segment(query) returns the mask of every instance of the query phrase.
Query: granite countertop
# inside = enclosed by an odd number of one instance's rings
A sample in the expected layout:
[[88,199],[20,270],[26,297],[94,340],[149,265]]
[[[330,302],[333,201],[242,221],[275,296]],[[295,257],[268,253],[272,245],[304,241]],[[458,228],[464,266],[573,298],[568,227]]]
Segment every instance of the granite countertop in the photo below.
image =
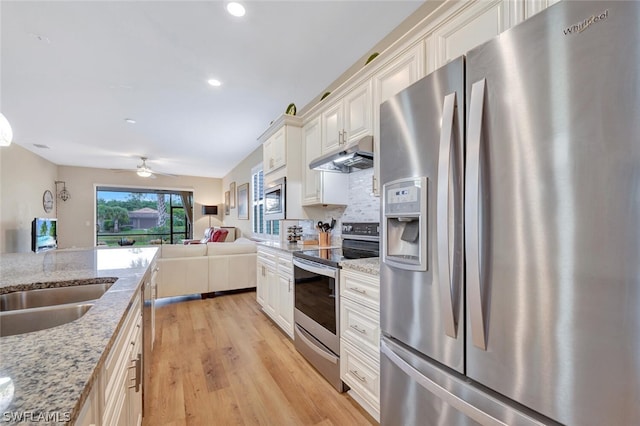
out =
[[275,249],[290,253],[298,251],[309,250],[316,250],[321,248],[325,249],[332,248],[340,248],[340,245],[334,245],[327,247],[325,246],[321,247],[318,245],[300,245],[296,243],[291,243],[275,241],[261,241],[256,243],[259,246],[261,246]]
[[379,276],[380,268],[380,259],[377,257],[370,258],[354,259],[340,261],[339,265],[344,269],[348,269],[373,275]]
[[73,424],[97,376],[125,316],[142,284],[142,280],[158,249],[153,247],[139,248],[101,248],[78,250],[59,250],[42,253],[4,254],[0,257],[0,294],[24,289],[68,286],[99,281],[116,281],[108,291],[78,320],[53,328],[14,336],[0,337],[0,423]]

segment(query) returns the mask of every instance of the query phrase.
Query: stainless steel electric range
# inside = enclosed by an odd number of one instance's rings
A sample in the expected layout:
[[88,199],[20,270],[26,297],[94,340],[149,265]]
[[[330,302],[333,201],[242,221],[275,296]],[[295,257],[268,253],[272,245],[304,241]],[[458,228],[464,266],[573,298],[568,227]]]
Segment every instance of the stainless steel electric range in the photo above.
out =
[[379,223],[348,222],[342,224],[342,246],[338,248],[330,248],[293,252],[294,275],[295,287],[294,292],[295,302],[294,319],[295,323],[294,336],[295,347],[340,393],[346,389],[340,378],[340,344],[339,327],[340,311],[339,282],[340,262],[346,259],[355,259],[379,256]]

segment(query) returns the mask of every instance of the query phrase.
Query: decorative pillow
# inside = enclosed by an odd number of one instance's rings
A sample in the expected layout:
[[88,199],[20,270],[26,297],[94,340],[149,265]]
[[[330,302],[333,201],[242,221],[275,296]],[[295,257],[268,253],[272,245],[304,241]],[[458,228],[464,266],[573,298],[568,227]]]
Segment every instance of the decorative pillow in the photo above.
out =
[[224,242],[226,239],[228,232],[228,230],[224,229],[219,229],[214,232],[214,233],[210,241],[213,242]]

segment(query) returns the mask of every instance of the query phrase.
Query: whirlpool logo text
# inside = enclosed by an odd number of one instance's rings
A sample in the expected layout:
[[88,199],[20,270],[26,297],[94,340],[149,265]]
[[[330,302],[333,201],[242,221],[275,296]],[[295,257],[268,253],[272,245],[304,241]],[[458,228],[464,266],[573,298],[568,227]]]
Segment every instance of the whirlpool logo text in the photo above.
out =
[[579,34],[588,28],[595,23],[602,21],[608,18],[609,12],[608,9],[603,12],[599,14],[593,15],[581,22],[573,25],[563,30],[565,35]]

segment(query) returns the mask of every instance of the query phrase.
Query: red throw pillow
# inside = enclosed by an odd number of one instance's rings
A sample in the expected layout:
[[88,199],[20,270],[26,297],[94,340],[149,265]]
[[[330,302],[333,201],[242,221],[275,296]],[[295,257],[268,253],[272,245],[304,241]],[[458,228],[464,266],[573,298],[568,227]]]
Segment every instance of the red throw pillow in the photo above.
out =
[[211,241],[214,242],[224,242],[226,239],[228,232],[228,230],[224,229],[220,229],[215,231],[212,237]]

